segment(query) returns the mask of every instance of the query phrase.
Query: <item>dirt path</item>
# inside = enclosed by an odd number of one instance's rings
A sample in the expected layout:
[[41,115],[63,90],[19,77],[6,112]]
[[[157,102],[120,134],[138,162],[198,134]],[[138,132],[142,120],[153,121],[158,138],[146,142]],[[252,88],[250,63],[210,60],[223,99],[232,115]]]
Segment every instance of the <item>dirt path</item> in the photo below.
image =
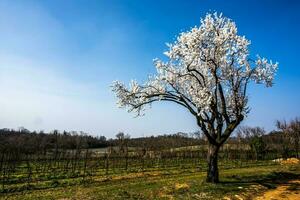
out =
[[292,180],[294,181],[290,181],[286,184],[281,185],[279,186],[275,189],[269,190],[266,192],[261,196],[255,198],[254,200],[299,200],[300,198],[300,180]]

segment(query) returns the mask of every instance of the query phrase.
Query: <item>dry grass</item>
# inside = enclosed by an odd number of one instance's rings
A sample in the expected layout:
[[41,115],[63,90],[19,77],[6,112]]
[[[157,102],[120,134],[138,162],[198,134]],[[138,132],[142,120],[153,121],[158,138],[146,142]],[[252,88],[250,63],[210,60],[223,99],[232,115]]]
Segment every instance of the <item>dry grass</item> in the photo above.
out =
[[300,164],[300,160],[296,158],[289,158],[285,160],[283,160],[279,163],[282,165],[295,165]]

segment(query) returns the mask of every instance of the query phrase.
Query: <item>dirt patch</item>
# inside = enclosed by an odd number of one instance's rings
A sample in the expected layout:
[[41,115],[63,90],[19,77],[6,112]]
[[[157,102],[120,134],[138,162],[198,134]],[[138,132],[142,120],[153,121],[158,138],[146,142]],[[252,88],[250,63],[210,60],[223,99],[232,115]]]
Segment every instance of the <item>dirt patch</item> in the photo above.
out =
[[174,188],[175,188],[176,191],[180,191],[183,192],[189,190],[190,186],[186,183],[176,183]]
[[300,163],[300,160],[296,158],[288,158],[288,159],[280,161],[280,164],[283,165],[298,164]]
[[258,197],[254,198],[254,200],[292,200],[296,200],[300,199],[300,179],[298,180],[294,180],[290,181],[286,184],[280,185],[275,189],[269,190],[267,191],[262,195]]

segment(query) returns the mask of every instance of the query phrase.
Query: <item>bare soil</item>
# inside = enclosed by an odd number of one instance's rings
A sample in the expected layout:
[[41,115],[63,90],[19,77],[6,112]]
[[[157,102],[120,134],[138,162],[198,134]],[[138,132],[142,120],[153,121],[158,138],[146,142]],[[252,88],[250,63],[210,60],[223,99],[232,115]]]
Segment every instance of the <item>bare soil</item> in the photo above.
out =
[[294,180],[290,181],[285,184],[280,185],[275,189],[269,190],[264,193],[260,196],[256,197],[255,200],[299,200],[300,198],[300,179],[298,180]]

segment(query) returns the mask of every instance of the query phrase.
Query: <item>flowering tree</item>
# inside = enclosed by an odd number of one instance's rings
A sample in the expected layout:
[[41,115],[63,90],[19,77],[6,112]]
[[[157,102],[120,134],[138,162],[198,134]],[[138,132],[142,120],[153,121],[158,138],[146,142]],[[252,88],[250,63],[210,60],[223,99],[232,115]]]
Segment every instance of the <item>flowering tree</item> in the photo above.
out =
[[247,106],[248,101],[247,92],[247,86],[252,80],[256,83],[264,83],[267,87],[272,86],[273,77],[277,69],[278,64],[258,56],[256,60],[250,59],[248,48],[250,41],[243,36],[237,35],[237,27],[233,21],[216,13],[212,14],[207,14],[205,18],[201,20],[201,26],[192,28],[190,31],[181,33],[173,44],[168,44],[169,49],[165,54],[168,58],[167,62],[155,58],[154,63],[157,69],[157,74],[149,78],[146,83],[139,85],[136,81],[132,81],[129,88],[116,80],[111,88],[115,93],[118,100],[118,106],[127,108],[129,112],[136,112],[138,116],[143,113],[145,106],[157,101],[166,101],[173,102],[186,108],[195,118],[198,125],[209,141],[207,182],[219,182],[219,177],[217,160],[219,150],[234,130],[244,118],[249,110]]

